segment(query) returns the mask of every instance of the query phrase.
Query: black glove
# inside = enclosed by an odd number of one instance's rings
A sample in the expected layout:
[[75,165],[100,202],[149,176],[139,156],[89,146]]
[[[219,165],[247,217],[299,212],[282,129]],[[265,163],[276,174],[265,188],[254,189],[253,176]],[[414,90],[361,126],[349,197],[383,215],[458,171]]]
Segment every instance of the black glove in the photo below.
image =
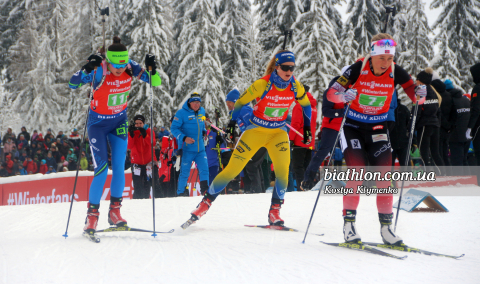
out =
[[87,58],[88,63],[82,67],[82,71],[83,70],[87,73],[91,73],[94,69],[100,66],[103,60],[104,59],[100,56],[96,54],[92,54]]
[[309,126],[305,126],[303,127],[304,131],[304,135],[303,133],[304,137],[303,142],[305,144],[309,144],[311,142],[312,138],[311,127]]
[[128,128],[129,136],[130,134],[131,138],[134,138],[134,131],[136,130],[136,126],[135,128],[134,124],[130,124]]
[[232,143],[234,142],[235,138],[235,131],[236,121],[231,119],[226,129],[227,139],[230,139]]
[[178,157],[183,155],[183,150],[182,149],[178,149],[176,155]]
[[151,68],[151,74],[152,76],[155,75],[156,71],[155,55],[153,55],[147,54],[145,58],[145,64],[148,71],[150,66]]
[[138,129],[143,137],[144,138],[146,137],[147,133],[146,129],[142,128],[144,127],[139,127],[136,129]]

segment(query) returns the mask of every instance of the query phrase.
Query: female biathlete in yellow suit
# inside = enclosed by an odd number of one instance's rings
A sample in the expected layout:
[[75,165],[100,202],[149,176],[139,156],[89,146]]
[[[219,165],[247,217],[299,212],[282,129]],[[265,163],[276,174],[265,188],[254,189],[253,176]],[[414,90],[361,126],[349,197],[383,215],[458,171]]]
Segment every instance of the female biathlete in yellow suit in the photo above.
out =
[[233,133],[237,117],[242,107],[255,99],[260,99],[254,108],[253,114],[250,120],[251,124],[241,136],[226,168],[215,178],[201,202],[193,212],[190,220],[181,227],[185,228],[195,222],[206,213],[217,196],[233,178],[237,176],[254,154],[262,147],[266,148],[273,162],[276,178],[268,220],[271,225],[283,226],[284,222],[279,215],[279,210],[283,201],[288,182],[288,175],[290,160],[289,138],[285,126],[289,108],[296,98],[303,108],[305,125],[304,130],[304,137],[305,141],[311,140],[310,124],[311,110],[310,103],[303,86],[292,76],[295,68],[295,58],[293,53],[289,51],[280,51],[272,58],[267,67],[266,75],[252,84],[240,97],[235,104],[227,130],[228,133]]

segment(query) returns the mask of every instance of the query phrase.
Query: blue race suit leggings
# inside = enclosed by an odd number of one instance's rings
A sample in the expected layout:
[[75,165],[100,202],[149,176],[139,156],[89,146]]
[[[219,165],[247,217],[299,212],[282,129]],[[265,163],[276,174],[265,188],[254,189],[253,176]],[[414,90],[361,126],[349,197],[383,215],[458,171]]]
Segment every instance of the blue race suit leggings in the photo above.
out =
[[[209,177],[209,171],[206,153],[205,151],[196,152],[190,151],[183,151],[181,159],[181,166],[178,184],[177,191],[177,195],[183,194],[186,188],[193,160],[195,161],[199,174],[199,181],[207,181],[208,183]],[[194,178],[198,179],[198,177]]]
[[127,128],[128,126],[126,110],[114,115],[99,115],[90,109],[88,121],[88,134],[94,165],[94,177],[90,185],[89,200],[90,204],[99,204],[103,192],[103,188],[107,178],[108,170],[108,144],[110,145],[111,151],[112,178],[111,183],[111,197],[121,198],[125,187],[125,177],[124,172],[127,147]]

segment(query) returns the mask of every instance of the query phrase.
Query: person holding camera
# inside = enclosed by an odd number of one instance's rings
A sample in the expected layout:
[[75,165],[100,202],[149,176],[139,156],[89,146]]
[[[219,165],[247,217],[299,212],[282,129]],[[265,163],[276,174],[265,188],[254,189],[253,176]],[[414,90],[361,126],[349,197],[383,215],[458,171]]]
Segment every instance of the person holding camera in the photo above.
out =
[[[152,147],[151,140],[152,130],[145,122],[145,117],[141,115],[136,115],[128,128],[129,137],[127,149],[131,150],[131,161],[132,165],[131,167],[133,184],[134,188],[133,199],[148,199],[150,196],[150,189],[152,185]],[[158,173],[157,158],[154,154],[154,163],[153,178],[158,179]],[[159,183],[158,180],[155,184],[155,197],[160,197]],[[155,138],[155,133],[153,133],[153,134]]]

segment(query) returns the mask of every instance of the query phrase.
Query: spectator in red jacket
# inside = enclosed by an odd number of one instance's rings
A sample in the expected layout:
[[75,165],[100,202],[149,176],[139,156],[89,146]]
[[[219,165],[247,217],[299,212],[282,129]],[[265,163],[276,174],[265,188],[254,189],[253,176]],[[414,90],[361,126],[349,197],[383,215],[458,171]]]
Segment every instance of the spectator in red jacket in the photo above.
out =
[[[294,177],[297,183],[297,189],[300,190],[300,185],[304,177],[305,171],[310,162],[313,150],[315,146],[315,135],[312,136],[312,141],[307,145],[303,143],[303,138],[294,131],[290,130],[289,133],[289,137],[292,147],[292,156],[291,160]],[[300,133],[303,133],[303,128],[304,124],[303,119],[303,107],[296,101],[293,109],[292,116],[291,126]],[[311,133],[314,134],[316,130],[317,108],[317,103],[309,91],[310,87],[305,84],[305,92],[310,101],[312,111],[311,116]]]
[[[152,158],[151,129],[146,125],[144,116],[140,115],[135,115],[133,122],[128,129],[129,135],[127,149],[131,149],[131,161],[132,165],[131,167],[134,190],[133,198],[136,199],[149,198],[150,194],[150,189],[152,185]],[[155,181],[155,197],[163,197],[161,195],[158,177],[158,167],[156,164],[157,159],[154,155],[155,165],[153,170]]]
[[31,157],[27,157],[29,158],[25,161],[24,160],[23,166],[30,175],[30,172],[34,174],[35,173],[37,173],[38,169],[37,163],[33,161]]
[[43,159],[42,158],[40,166],[39,173],[44,174],[48,171],[48,167],[46,163],[46,161],[47,160]]
[[14,162],[13,161],[11,158],[12,157],[11,154],[7,154],[6,157],[6,169],[8,173],[9,176],[11,176],[15,174],[13,171]]

